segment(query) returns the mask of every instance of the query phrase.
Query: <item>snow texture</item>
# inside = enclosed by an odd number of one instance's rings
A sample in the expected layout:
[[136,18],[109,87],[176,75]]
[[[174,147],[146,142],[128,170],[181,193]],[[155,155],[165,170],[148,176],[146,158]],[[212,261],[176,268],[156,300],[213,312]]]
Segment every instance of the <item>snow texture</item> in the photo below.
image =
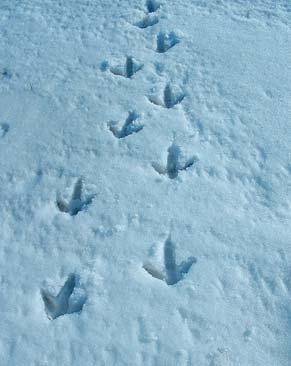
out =
[[289,0],[126,0],[120,1],[94,0],[1,0],[0,5],[0,269],[0,293],[1,305],[0,366],[290,366],[291,362],[291,67],[291,4]]

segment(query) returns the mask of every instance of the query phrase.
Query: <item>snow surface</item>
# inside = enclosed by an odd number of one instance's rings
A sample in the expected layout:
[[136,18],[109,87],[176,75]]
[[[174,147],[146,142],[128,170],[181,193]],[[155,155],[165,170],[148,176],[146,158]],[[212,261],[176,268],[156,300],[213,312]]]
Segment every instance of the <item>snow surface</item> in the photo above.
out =
[[1,223],[0,246],[0,366],[95,366],[99,365],[216,366],[291,366],[291,132],[291,4],[289,0],[125,0],[121,1],[95,0],[0,0],[0,213]]

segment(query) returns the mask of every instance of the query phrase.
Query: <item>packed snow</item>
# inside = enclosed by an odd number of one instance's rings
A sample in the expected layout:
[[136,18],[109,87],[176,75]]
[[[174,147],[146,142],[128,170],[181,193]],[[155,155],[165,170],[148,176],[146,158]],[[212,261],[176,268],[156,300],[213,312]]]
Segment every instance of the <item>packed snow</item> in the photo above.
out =
[[1,222],[0,245],[0,366],[291,366],[291,4],[289,0],[61,0],[0,0],[0,214]]

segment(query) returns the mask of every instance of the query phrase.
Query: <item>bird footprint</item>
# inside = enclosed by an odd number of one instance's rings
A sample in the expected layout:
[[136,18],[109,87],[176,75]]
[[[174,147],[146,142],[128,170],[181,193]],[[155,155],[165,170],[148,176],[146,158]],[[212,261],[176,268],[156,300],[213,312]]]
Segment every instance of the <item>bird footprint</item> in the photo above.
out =
[[9,124],[5,123],[0,123],[0,137],[4,137],[7,133],[8,132],[10,127]]
[[68,202],[63,199],[58,195],[56,201],[57,206],[60,211],[66,213],[71,214],[69,215],[74,216],[76,215],[92,202],[92,201],[95,196],[95,195],[88,196],[86,199],[82,199],[83,182],[82,178],[79,178],[75,184],[74,187],[72,195],[70,201]]
[[170,179],[174,179],[178,177],[179,171],[184,171],[186,170],[194,164],[198,159],[195,155],[190,158],[184,163],[180,162],[181,150],[179,146],[174,143],[172,143],[172,144],[168,149],[167,165],[165,167],[157,163],[152,163],[153,168],[160,174],[163,175],[167,175]]
[[129,55],[126,59],[125,64],[123,65],[119,65],[110,67],[110,70],[113,74],[118,76],[122,76],[126,78],[132,78],[135,73],[142,69],[143,65],[130,56]]
[[108,125],[110,130],[113,134],[115,137],[119,139],[124,138],[134,133],[137,133],[142,130],[144,126],[140,123],[139,118],[140,120],[140,115],[134,111],[130,112],[129,112],[128,116],[125,122],[121,128],[118,127],[118,122],[114,121],[109,122]]
[[156,51],[159,53],[164,53],[166,52],[180,42],[180,41],[177,35],[173,32],[168,33],[162,32],[160,32],[157,36],[157,41],[156,39],[157,44]]
[[49,319],[53,320],[60,316],[81,311],[86,300],[86,296],[80,296],[74,303],[70,302],[70,298],[73,293],[75,289],[76,283],[76,278],[75,274],[71,274],[59,292],[57,296],[54,296],[47,291],[41,288],[41,295],[45,306],[45,310],[47,315]]
[[142,267],[152,276],[158,279],[165,281],[169,285],[174,285],[185,277],[183,276],[188,273],[192,265],[198,261],[195,257],[190,257],[186,260],[182,262],[178,265],[176,264],[176,260],[175,245],[169,236],[165,242],[164,247],[164,269],[160,270],[156,268],[152,265],[148,263]]
[[168,109],[172,108],[176,105],[180,103],[181,103],[185,96],[185,95],[181,90],[181,89],[176,86],[172,86],[169,84],[167,84],[164,89],[162,95],[163,96],[152,95],[148,96],[149,101],[154,104],[157,105],[161,106]]
[[153,13],[157,11],[160,7],[160,3],[155,0],[147,0],[146,3],[146,8],[148,13]]

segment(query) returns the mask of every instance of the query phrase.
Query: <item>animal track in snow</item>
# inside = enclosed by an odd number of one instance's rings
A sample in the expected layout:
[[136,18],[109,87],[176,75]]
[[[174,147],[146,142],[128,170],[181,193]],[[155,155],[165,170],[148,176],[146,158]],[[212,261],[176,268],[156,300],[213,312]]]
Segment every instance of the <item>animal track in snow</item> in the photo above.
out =
[[166,175],[171,179],[174,179],[178,177],[179,171],[183,171],[186,170],[194,164],[198,159],[197,157],[193,156],[185,162],[184,163],[180,163],[181,149],[179,146],[174,143],[172,143],[172,144],[168,149],[167,165],[168,166],[164,167],[157,163],[153,163],[152,165],[153,167],[159,174]]
[[53,320],[60,316],[81,311],[86,300],[86,296],[83,295],[78,297],[74,302],[70,301],[71,296],[75,290],[76,284],[76,278],[75,274],[71,274],[59,292],[57,296],[54,296],[47,291],[41,288],[41,295],[45,306],[45,310],[49,319]]
[[155,0],[147,0],[146,3],[146,8],[148,13],[153,13],[157,11],[160,7],[160,3]]
[[175,87],[174,88],[169,84],[167,84],[163,92],[162,98],[160,98],[156,96],[149,96],[148,98],[150,102],[156,105],[158,105],[168,109],[172,108],[176,105],[180,103],[181,103],[185,96],[186,95]]
[[186,260],[177,265],[176,262],[175,245],[172,240],[170,235],[165,242],[164,247],[164,270],[159,270],[150,264],[145,264],[143,267],[150,275],[158,279],[165,281],[169,285],[174,285],[185,277],[183,276],[188,273],[192,265],[198,261],[195,257],[190,257]]
[[9,124],[5,123],[0,123],[0,136],[1,138],[5,136],[9,130],[10,127]]
[[75,183],[72,195],[70,201],[68,202],[64,200],[58,195],[57,198],[56,202],[57,206],[61,212],[69,213],[72,217],[76,215],[87,206],[91,203],[95,195],[88,196],[86,199],[82,199],[83,182],[82,178],[79,178]]
[[133,57],[130,56],[126,57],[125,65],[119,65],[111,67],[110,68],[111,73],[112,73],[115,75],[122,76],[126,78],[132,78],[135,73],[142,69],[143,65],[135,60]]
[[164,53],[166,52],[180,42],[179,38],[177,36],[174,32],[167,33],[163,32],[160,32],[157,36],[157,44],[156,51],[159,53]]
[[137,133],[143,129],[144,125],[141,124],[139,120],[140,116],[140,115],[133,111],[129,112],[128,116],[125,122],[121,128],[118,127],[118,122],[114,121],[109,122],[109,128],[115,137],[119,139],[124,138],[134,133]]
[[6,68],[3,68],[0,73],[1,78],[6,79],[10,79],[12,78],[12,74],[11,71]]
[[146,15],[143,19],[136,23],[134,24],[138,27],[142,29],[144,29],[153,26],[159,22],[159,18],[158,17],[154,15],[155,16],[150,15]]

